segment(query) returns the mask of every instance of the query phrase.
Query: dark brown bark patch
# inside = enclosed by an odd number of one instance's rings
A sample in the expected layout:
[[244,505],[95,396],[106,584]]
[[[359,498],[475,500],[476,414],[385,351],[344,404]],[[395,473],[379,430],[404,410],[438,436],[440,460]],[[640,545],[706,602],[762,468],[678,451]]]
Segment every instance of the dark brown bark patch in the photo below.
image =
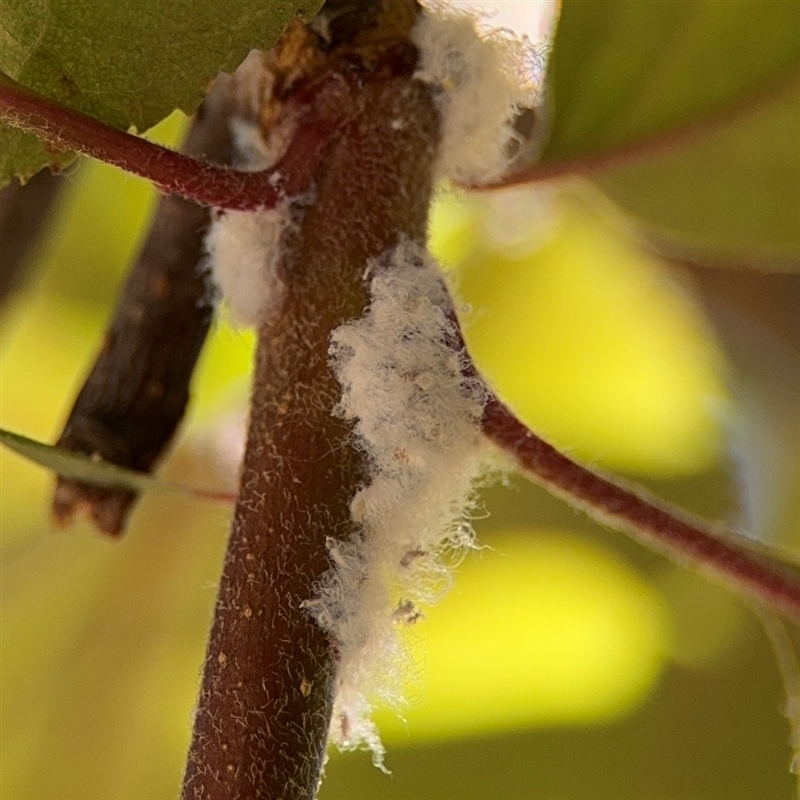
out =
[[[96,360],[76,400],[57,444],[65,449],[83,453],[135,470],[149,473],[170,442],[188,404],[190,379],[213,316],[212,297],[203,265],[204,256],[203,241],[210,219],[210,210],[172,195],[160,199],[149,234],[130,272]],[[120,535],[136,495],[128,491],[98,487],[59,477],[52,507],[57,521],[63,525],[83,513],[104,533]],[[219,163],[231,162],[231,142],[223,106],[211,112],[201,108],[183,147],[187,153]]]

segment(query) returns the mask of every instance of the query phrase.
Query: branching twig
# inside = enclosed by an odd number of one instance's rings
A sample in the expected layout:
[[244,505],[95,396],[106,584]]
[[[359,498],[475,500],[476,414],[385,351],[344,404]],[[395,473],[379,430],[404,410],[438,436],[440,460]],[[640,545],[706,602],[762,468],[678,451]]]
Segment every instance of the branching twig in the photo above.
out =
[[[296,132],[285,156],[270,173],[237,173],[194,160],[109,127],[31,92],[0,76],[0,119],[36,134],[55,147],[75,149],[151,179],[161,189],[205,204],[234,209],[270,208],[289,196],[293,218],[281,243],[279,266],[286,290],[278,311],[260,326],[249,436],[239,495],[218,597],[183,790],[183,800],[309,800],[315,795],[329,726],[335,682],[337,645],[304,610],[330,566],[328,541],[346,538],[353,531],[349,504],[365,474],[363,456],[353,447],[349,427],[333,413],[342,391],[328,364],[331,332],[345,321],[360,316],[367,302],[365,266],[404,238],[423,241],[440,123],[429,89],[412,79],[416,56],[405,29],[365,38],[367,59],[354,47],[337,60],[337,51],[323,51],[323,61],[293,109]],[[709,572],[793,618],[800,619],[800,579],[752,553],[736,541],[681,518],[573,462],[530,431],[496,398],[490,398],[482,419],[484,434],[514,458],[523,473],[602,523],[626,531],[650,547]],[[179,395],[169,416],[167,440],[185,404],[185,364],[179,370]],[[205,321],[199,311],[181,348],[185,356],[203,337]],[[393,2],[380,7],[406,10],[403,22],[417,11],[415,2]],[[126,303],[145,303],[135,285]],[[159,301],[157,284],[145,287]],[[188,245],[196,258],[197,236]]]
[[692,566],[722,579],[725,585],[739,588],[772,608],[800,621],[800,579],[782,568],[754,555],[747,547],[738,545],[733,535],[722,536],[702,525],[683,519],[677,512],[664,510],[634,491],[624,488],[576,463],[547,443],[526,427],[494,396],[486,406],[483,419],[485,435],[510,455],[521,472],[556,496],[560,497],[601,524],[624,531],[650,548],[663,552],[679,563]]
[[[171,440],[187,406],[190,379],[213,316],[212,294],[203,265],[203,241],[210,219],[210,210],[173,195],[160,199],[149,234],[129,274],[97,358],[77,398],[57,444],[64,449],[84,453],[138,471],[149,472]],[[96,486],[60,477],[53,501],[54,517],[64,525],[77,513],[86,513],[102,531],[114,535],[120,534],[136,494],[130,491]],[[231,144],[225,97],[213,92],[193,121],[182,150],[187,154],[222,164],[231,163]]]
[[166,194],[175,194],[203,205],[242,210],[273,207],[287,196],[294,196],[306,190],[322,149],[330,134],[330,129],[319,130],[310,125],[305,126],[303,140],[272,170],[253,173],[241,172],[212,165],[173,151],[117,129],[35,93],[0,73],[0,121],[34,134],[57,150],[74,150],[148,179]]

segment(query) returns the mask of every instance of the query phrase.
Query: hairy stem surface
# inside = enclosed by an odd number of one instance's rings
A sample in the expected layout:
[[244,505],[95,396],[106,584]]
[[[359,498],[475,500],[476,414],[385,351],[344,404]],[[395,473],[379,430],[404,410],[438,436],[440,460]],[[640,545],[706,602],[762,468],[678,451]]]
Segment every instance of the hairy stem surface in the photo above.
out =
[[[233,526],[220,587],[183,792],[184,800],[235,798],[239,800],[310,800],[316,794],[327,738],[336,679],[336,644],[310,617],[303,604],[315,596],[317,584],[330,567],[327,540],[347,538],[352,530],[349,503],[365,476],[363,457],[352,447],[349,427],[334,412],[342,391],[328,364],[331,331],[347,320],[361,316],[368,299],[365,269],[369,260],[396,246],[401,237],[424,241],[439,120],[427,88],[411,80],[415,56],[407,47],[349,88],[334,81],[333,106],[347,109],[350,120],[333,142],[317,172],[314,198],[306,208],[295,207],[297,226],[284,236],[281,270],[287,292],[280,311],[260,327],[248,442]],[[408,123],[400,128],[391,124],[400,118]]]

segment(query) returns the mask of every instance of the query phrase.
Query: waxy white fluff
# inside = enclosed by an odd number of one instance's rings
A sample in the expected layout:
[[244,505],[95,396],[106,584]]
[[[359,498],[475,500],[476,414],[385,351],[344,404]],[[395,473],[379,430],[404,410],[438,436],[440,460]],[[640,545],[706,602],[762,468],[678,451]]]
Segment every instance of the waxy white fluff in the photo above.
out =
[[[287,202],[273,209],[249,211],[216,211],[205,240],[212,279],[218,291],[228,304],[232,318],[238,324],[255,326],[264,321],[279,303],[284,293],[277,267],[280,253],[280,241],[289,220],[289,207]],[[290,122],[264,133],[259,123],[259,114],[263,104],[269,99],[272,88],[273,78],[264,54],[253,50],[232,76],[211,90],[210,99],[216,91],[223,95],[219,101],[230,104],[229,123],[236,155],[233,166],[242,171],[258,171],[272,168],[284,153],[293,132],[293,126]]]
[[[384,751],[370,714],[375,700],[399,705],[407,660],[401,637],[402,628],[420,618],[419,604],[435,602],[449,587],[452,558],[475,543],[469,517],[475,484],[488,471],[492,455],[479,427],[485,398],[481,382],[464,374],[466,356],[454,322],[452,306],[436,263],[421,245],[406,241],[367,268],[372,275],[371,302],[364,317],[339,327],[332,336],[332,365],[344,389],[338,412],[355,423],[355,443],[367,454],[370,471],[368,483],[356,493],[350,508],[357,529],[351,541],[328,540],[332,567],[320,584],[317,596],[305,604],[318,622],[336,640],[339,664],[330,739],[342,749],[369,747],[376,765],[382,766]],[[485,182],[498,178],[507,168],[515,113],[535,101],[535,87],[525,77],[525,45],[502,34],[480,35],[474,15],[440,12],[423,14],[411,37],[420,50],[418,79],[436,86],[443,121],[436,176],[464,182]]]
[[371,304],[363,317],[334,331],[331,352],[332,365],[344,389],[338,413],[355,423],[355,444],[367,454],[370,481],[355,494],[350,508],[358,530],[351,542],[328,541],[333,566],[319,588],[317,597],[306,604],[321,626],[335,637],[339,654],[338,686],[331,727],[331,739],[343,748],[368,746],[379,765],[384,751],[369,715],[375,698],[397,702],[402,698],[403,650],[397,627],[419,618],[418,603],[434,602],[449,586],[448,557],[474,542],[468,518],[476,478],[483,473],[489,455],[478,425],[485,400],[481,382],[463,375],[465,356],[454,324],[449,298],[435,262],[421,246],[407,241],[368,267],[372,273]]
[[[480,31],[477,15],[438,8],[422,14],[411,35],[421,54],[416,78],[437,87],[442,119],[442,141],[437,162],[437,177],[468,183],[490,182],[500,177],[509,165],[509,146],[517,136],[513,129],[513,117],[522,108],[535,104],[537,92],[526,63],[531,54],[529,42],[512,37],[507,31]],[[207,235],[206,244],[213,281],[228,304],[234,321],[244,325],[258,325],[278,306],[284,292],[277,268],[282,235],[289,220],[288,202],[271,210],[217,212]],[[273,79],[266,55],[254,50],[225,84],[215,88],[234,106],[229,118],[237,155],[234,167],[253,172],[273,167],[284,153],[294,129],[291,121],[265,132],[259,124],[259,112],[272,93]]]
[[206,237],[206,249],[210,258],[211,272],[215,285],[228,304],[232,319],[238,325],[255,326],[264,321],[283,295],[284,289],[277,270],[280,241],[288,219],[285,209],[278,208],[270,210],[244,211],[227,211],[216,214]]
[[442,139],[437,167],[438,177],[469,184],[485,183],[498,179],[510,164],[509,145],[519,138],[512,126],[517,111],[537,104],[538,87],[534,82],[530,63],[534,50],[528,39],[515,37],[509,30],[487,30],[480,25],[480,17],[468,11],[456,11],[434,2],[430,11],[422,14],[412,33],[412,38],[420,53],[420,65],[415,77],[440,89],[439,104],[442,115]]

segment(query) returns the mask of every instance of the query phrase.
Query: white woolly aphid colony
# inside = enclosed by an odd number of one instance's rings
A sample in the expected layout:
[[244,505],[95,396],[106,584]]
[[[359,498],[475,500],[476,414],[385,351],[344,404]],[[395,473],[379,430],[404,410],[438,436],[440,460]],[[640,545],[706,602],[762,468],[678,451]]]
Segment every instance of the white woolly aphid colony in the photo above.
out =
[[[234,321],[238,324],[255,326],[279,304],[284,289],[277,270],[280,240],[289,219],[289,202],[284,202],[274,209],[249,211],[218,210],[206,237],[205,247],[208,252],[213,280],[220,295],[225,298]],[[235,155],[233,166],[242,171],[261,171],[273,167],[285,152],[295,128],[291,122],[270,130],[267,139],[259,122],[261,107],[271,96],[273,77],[268,54],[252,51],[232,76],[219,75],[205,103],[224,104],[227,108]]]
[[354,496],[350,509],[359,531],[346,545],[331,539],[329,547],[334,567],[322,583],[319,596],[307,605],[316,618],[340,643],[341,661],[330,737],[343,748],[368,744],[379,761],[381,744],[369,718],[371,696],[395,702],[401,699],[402,651],[396,626],[415,620],[418,602],[434,603],[449,583],[442,552],[473,544],[467,513],[475,479],[482,473],[487,454],[478,423],[485,403],[479,383],[463,376],[463,359],[447,293],[435,263],[422,247],[407,240],[370,267],[372,302],[364,317],[338,328],[332,336],[332,364],[344,390],[339,412],[355,424],[356,443],[368,456],[371,482]]
[[[355,423],[355,444],[367,454],[371,481],[354,496],[351,508],[357,531],[350,542],[329,541],[332,567],[306,608],[339,643],[340,667],[330,738],[342,748],[369,746],[378,765],[384,752],[370,716],[373,699],[401,701],[404,655],[398,627],[418,617],[417,604],[434,602],[450,584],[446,556],[474,544],[468,513],[476,481],[485,473],[490,456],[478,426],[484,400],[479,383],[463,376],[463,356],[453,321],[451,303],[437,265],[419,243],[407,241],[365,268],[371,277],[371,303],[363,318],[345,324],[332,334],[331,363],[344,389],[338,413]],[[514,113],[532,102],[536,89],[525,77],[525,45],[504,34],[479,35],[476,18],[464,13],[445,13],[438,5],[435,13],[425,13],[412,35],[421,52],[417,79],[437,87],[443,131],[436,176],[467,182],[492,180],[505,171]],[[275,268],[286,211],[227,212],[214,222],[207,241],[213,277],[236,319],[252,325],[265,317],[282,292]],[[282,154],[291,131],[273,132],[267,143],[258,126],[258,108],[270,90],[265,57],[252,53],[232,78],[235,102],[232,129],[240,153],[239,168],[254,169],[271,167]]]

